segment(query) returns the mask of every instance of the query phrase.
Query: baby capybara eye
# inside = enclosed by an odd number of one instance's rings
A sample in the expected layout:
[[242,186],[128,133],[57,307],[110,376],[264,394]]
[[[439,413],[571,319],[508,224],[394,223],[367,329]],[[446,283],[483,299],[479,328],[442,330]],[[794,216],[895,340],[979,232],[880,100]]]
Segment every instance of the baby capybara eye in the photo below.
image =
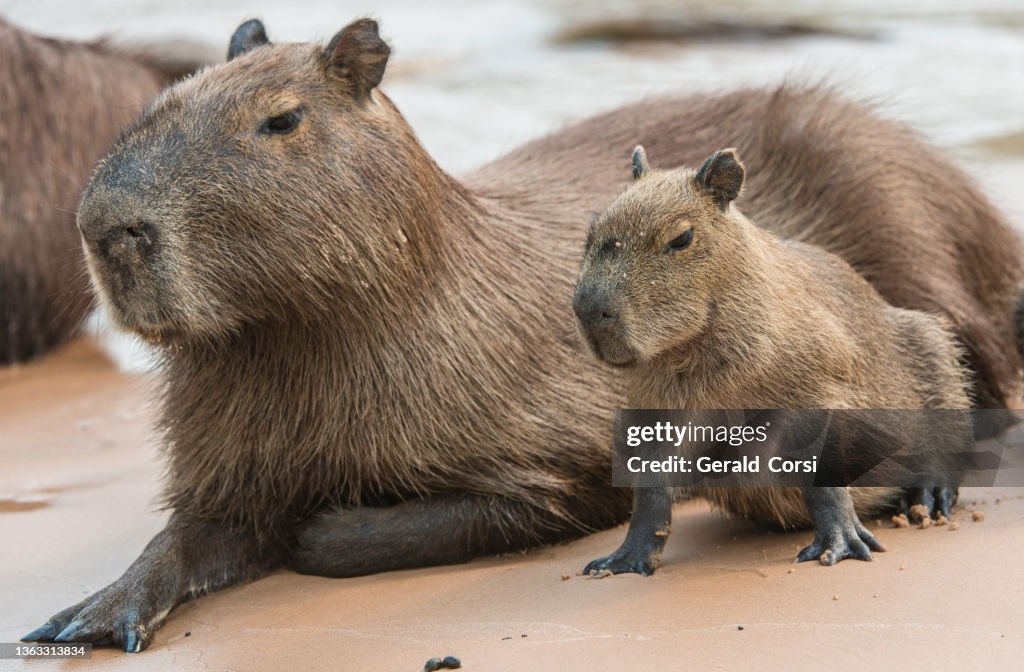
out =
[[693,237],[693,229],[691,228],[686,231],[669,242],[667,252],[677,252],[688,248],[692,241]]
[[302,117],[302,110],[301,109],[269,118],[263,123],[263,130],[269,134],[285,134],[289,133],[295,129]]

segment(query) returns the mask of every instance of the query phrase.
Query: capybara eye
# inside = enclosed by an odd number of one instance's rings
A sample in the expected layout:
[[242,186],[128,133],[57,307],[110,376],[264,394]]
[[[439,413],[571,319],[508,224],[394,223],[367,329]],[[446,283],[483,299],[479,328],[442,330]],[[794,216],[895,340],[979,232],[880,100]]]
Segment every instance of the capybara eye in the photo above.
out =
[[688,248],[692,241],[693,237],[693,229],[691,228],[686,231],[669,242],[667,252],[677,252]]
[[264,122],[262,130],[269,134],[288,134],[296,128],[302,117],[302,110],[301,109],[269,118]]

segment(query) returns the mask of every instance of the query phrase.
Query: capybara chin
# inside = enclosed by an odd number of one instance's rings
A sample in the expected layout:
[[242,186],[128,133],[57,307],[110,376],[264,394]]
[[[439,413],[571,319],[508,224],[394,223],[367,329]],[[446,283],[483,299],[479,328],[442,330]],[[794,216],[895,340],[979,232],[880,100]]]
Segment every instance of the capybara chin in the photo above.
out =
[[122,130],[171,78],[199,65],[184,54],[167,54],[178,61],[168,70],[159,57],[130,52],[101,43],[84,43],[40,37],[19,29],[0,19],[0,118],[7,120],[0,125],[0,365],[23,361],[44,353],[74,335],[92,301],[73,212],[94,164],[106,152]]
[[[715,152],[696,170],[651,171],[642,146],[633,153],[634,183],[591,226],[574,297],[574,308],[581,329],[598,358],[623,367],[628,406],[644,409],[963,409],[951,421],[964,445],[971,441],[966,380],[957,343],[941,318],[891,306],[845,261],[815,246],[782,239],[750,222],[733,204],[743,185],[746,170],[733,148]],[[813,525],[814,539],[796,558],[830,565],[847,558],[871,560],[870,550],[884,550],[857,516],[874,515],[895,504],[902,492],[900,488],[790,487],[701,487],[694,490],[726,509],[757,521],[789,527]],[[617,552],[590,563],[584,571],[653,573],[659,562],[671,522],[672,489],[665,487],[636,487],[628,536]],[[935,514],[949,517],[956,483],[934,488]],[[873,440],[854,442],[851,428],[843,439],[855,449],[874,452]],[[867,418],[872,436],[891,437],[876,419]],[[941,450],[921,435],[911,438],[931,450]]]
[[[169,465],[165,499],[173,512],[167,526],[119,580],[30,633],[29,639],[108,640],[129,650],[143,649],[172,607],[190,597],[253,578],[278,565],[334,577],[445,563],[570,538],[626,520],[630,493],[610,488],[609,419],[623,398],[612,389],[613,375],[586,354],[575,327],[570,300],[588,213],[604,209],[627,183],[617,165],[620,149],[644,141],[665,166],[695,162],[723,141],[747,147],[749,163],[782,187],[751,187],[747,210],[772,212],[790,236],[830,241],[829,249],[852,257],[895,298],[967,318],[958,323],[1000,385],[1015,385],[1016,368],[989,362],[990,354],[1014,349],[1009,287],[1019,273],[1010,235],[967,179],[906,131],[823,89],[780,88],[644,102],[571,126],[456,180],[434,164],[394,105],[378,88],[389,55],[373,21],[360,19],[325,44],[271,44],[258,20],[242,24],[230,41],[228,61],[169,88],[102,161],[82,200],[78,219],[96,286],[121,325],[163,343],[165,373],[162,424]],[[962,263],[960,255],[921,254],[919,240],[946,250],[954,243],[986,265]],[[908,206],[874,205],[879,192],[898,188]],[[868,227],[883,232],[874,253]],[[918,172],[892,171],[911,163]]]

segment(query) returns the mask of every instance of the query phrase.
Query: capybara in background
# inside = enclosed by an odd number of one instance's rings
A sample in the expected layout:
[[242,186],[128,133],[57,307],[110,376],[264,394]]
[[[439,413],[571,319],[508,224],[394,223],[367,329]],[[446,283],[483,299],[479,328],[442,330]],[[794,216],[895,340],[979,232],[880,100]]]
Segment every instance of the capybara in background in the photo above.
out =
[[605,208],[627,185],[618,163],[623,149],[645,142],[663,166],[693,164],[724,143],[745,147],[755,174],[744,208],[761,220],[787,226],[782,235],[816,242],[849,260],[895,303],[949,314],[999,398],[1017,382],[1011,303],[1020,273],[1015,239],[968,178],[907,130],[825,90],[784,87],[651,101],[610,112],[528,144],[458,181],[436,166],[390,99],[378,89],[390,53],[374,22],[364,18],[339,31],[327,44],[270,44],[259,21],[245,22],[230,40],[229,60],[169,88],[103,159],[82,198],[78,219],[98,297],[122,327],[162,344],[165,380],[161,413],[169,468],[164,501],[173,512],[168,523],[122,577],[27,635],[28,640],[107,641],[134,652],[145,647],[170,610],[182,600],[259,576],[277,565],[320,575],[345,576],[445,563],[571,538],[625,520],[630,492],[610,487],[610,412],[623,402],[606,368],[585,353],[570,305],[588,213]]
[[[733,204],[744,183],[745,169],[734,148],[715,152],[696,170],[651,171],[641,146],[633,154],[634,183],[590,227],[573,303],[580,328],[596,358],[620,368],[630,409],[961,409],[959,440],[947,441],[955,451],[971,444],[967,382],[958,345],[942,319],[922,312],[892,307],[848,263],[818,247],[783,239],[749,221]],[[884,550],[857,516],[873,516],[895,507],[904,491],[898,487],[771,487],[768,458],[795,448],[782,441],[757,445],[766,467],[754,477],[761,487],[697,487],[692,491],[747,519],[785,527],[814,527],[814,541],[798,553],[797,561],[816,560],[830,566],[846,558],[871,559],[870,550]],[[632,519],[625,541],[612,555],[591,562],[584,571],[651,574],[659,563],[671,523],[672,487],[635,487]],[[951,516],[956,483],[930,494],[938,515]],[[844,439],[850,447],[879,457],[898,447],[874,445],[879,438],[856,441],[850,432]],[[861,416],[871,430],[858,435],[891,438],[884,423],[894,419]],[[942,450],[924,431],[911,438],[931,451]],[[702,444],[690,442],[685,449],[695,461]]]
[[93,167],[127,124],[133,120],[169,80],[196,66],[179,55],[177,62],[162,63],[159,56],[134,53],[98,43],[87,43],[40,37],[0,20],[0,118],[5,120],[0,126],[0,365],[27,360],[45,352],[75,334],[92,302],[74,212]]

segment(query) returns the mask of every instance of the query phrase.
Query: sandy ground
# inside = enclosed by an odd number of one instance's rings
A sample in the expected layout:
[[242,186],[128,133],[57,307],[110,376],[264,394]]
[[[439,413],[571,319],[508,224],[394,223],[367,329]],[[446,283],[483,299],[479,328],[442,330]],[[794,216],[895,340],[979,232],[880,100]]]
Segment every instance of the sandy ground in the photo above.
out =
[[[596,580],[575,575],[588,560],[613,549],[623,537],[622,527],[574,543],[511,557],[483,559],[466,565],[335,580],[282,573],[190,603],[175,611],[148,651],[131,656],[109,649],[97,650],[90,662],[0,661],[0,669],[175,669],[256,670],[317,669],[418,671],[430,657],[456,655],[470,671],[644,669],[862,669],[1015,669],[1024,655],[1024,489],[965,491],[959,531],[879,528],[876,533],[889,550],[871,563],[848,561],[832,568],[790,562],[810,535],[763,532],[695,503],[680,504],[661,570],[652,578],[625,576]],[[0,641],[13,641],[57,611],[117,578],[161,525],[165,515],[152,509],[159,488],[160,462],[145,396],[153,382],[117,372],[90,341],[82,340],[39,363],[0,372],[0,549]],[[985,522],[971,522],[973,510],[984,512]]]

